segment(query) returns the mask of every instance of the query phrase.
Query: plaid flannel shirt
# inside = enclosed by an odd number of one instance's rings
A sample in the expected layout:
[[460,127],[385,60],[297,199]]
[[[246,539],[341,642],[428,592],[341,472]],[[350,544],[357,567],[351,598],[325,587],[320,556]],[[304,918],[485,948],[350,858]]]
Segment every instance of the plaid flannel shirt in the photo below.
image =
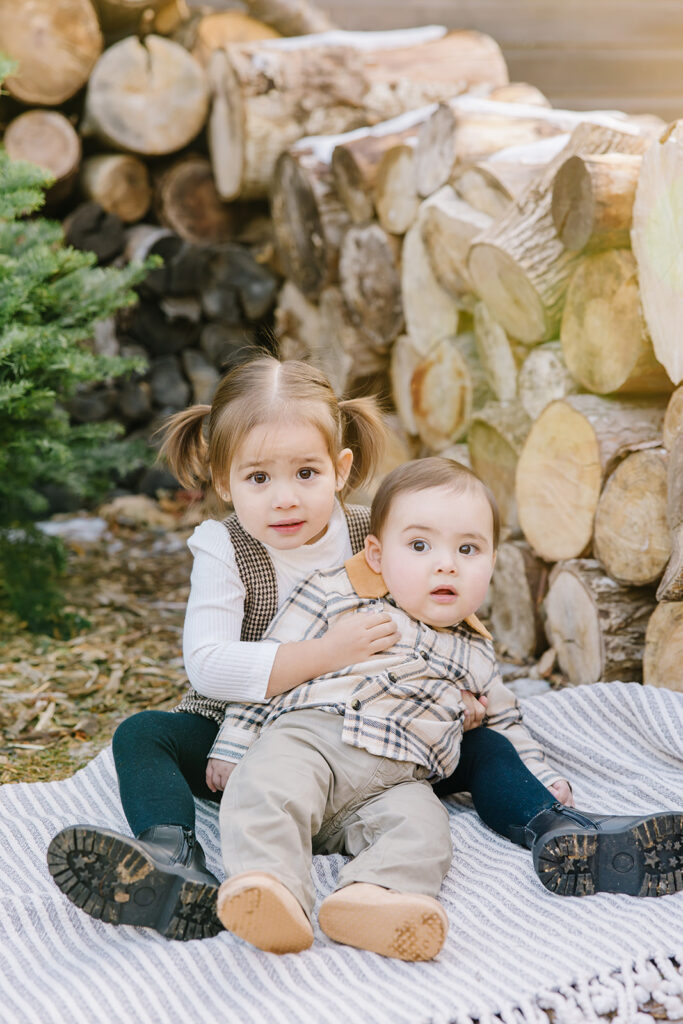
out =
[[[342,741],[380,756],[417,763],[428,768],[432,777],[444,777],[453,773],[459,759],[464,710],[460,689],[488,696],[487,726],[505,733],[530,768],[546,786],[560,777],[545,763],[543,753],[521,723],[521,713],[513,693],[502,683],[490,636],[475,616],[449,629],[434,629],[408,616],[387,593],[382,577],[370,571],[362,552],[347,561],[344,568],[314,573],[297,586],[263,637],[281,642],[319,638],[340,616],[352,613],[383,596],[385,608],[396,621],[402,638],[396,645],[364,662],[313,679],[261,704],[229,704],[210,756],[237,762],[264,728],[283,714],[300,709],[314,708],[344,716]],[[368,587],[368,573],[374,578]]]

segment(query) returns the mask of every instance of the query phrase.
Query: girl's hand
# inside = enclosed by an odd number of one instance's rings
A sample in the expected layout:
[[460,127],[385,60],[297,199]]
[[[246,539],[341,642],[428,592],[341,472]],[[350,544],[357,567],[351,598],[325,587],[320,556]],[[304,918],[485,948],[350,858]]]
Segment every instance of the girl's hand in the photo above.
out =
[[342,616],[337,622],[333,624],[322,639],[325,644],[326,658],[330,663],[324,672],[331,672],[366,660],[373,655],[385,651],[400,639],[400,633],[394,620],[387,613],[383,612],[358,612]]
[[209,757],[207,764],[206,775],[206,783],[208,788],[213,792],[222,791],[224,790],[229,778],[236,766],[236,763]]
[[566,780],[559,780],[548,787],[559,802],[566,806],[573,807],[575,806],[573,794],[570,785]]
[[482,724],[486,714],[486,707],[489,699],[485,696],[476,697],[471,691],[461,690],[461,695],[465,708],[463,727],[463,731],[467,731],[478,727]]

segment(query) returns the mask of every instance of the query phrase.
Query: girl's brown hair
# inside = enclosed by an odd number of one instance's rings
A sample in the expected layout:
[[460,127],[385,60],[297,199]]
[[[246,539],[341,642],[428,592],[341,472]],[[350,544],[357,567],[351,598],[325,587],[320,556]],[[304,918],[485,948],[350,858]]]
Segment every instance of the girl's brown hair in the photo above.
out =
[[450,487],[458,494],[477,486],[484,494],[491,508],[493,520],[493,551],[497,550],[500,536],[500,517],[496,500],[489,487],[469,468],[451,459],[435,456],[410,461],[391,471],[382,481],[373,500],[371,509],[370,532],[373,536],[379,537],[388,516],[391,505],[398,494],[403,493],[420,491],[438,487]]
[[371,478],[381,457],[386,439],[386,430],[375,400],[369,397],[339,401],[325,375],[312,365],[296,360],[281,362],[271,356],[263,356],[235,367],[220,381],[211,405],[195,405],[170,417],[159,432],[163,439],[159,454],[166,459],[170,469],[182,485],[189,488],[211,485],[220,494],[228,491],[230,466],[238,447],[253,427],[266,423],[299,419],[312,424],[320,430],[334,464],[342,448],[349,447],[354,454],[351,472],[341,495],[360,486]]

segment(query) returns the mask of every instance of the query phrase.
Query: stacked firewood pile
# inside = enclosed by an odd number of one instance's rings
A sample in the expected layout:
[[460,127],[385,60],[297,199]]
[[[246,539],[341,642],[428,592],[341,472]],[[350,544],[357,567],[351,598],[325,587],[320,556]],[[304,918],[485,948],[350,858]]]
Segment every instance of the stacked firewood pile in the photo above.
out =
[[[391,461],[439,451],[468,459],[500,500],[504,533],[492,595],[493,631],[510,657],[536,658],[550,643],[572,683],[621,678],[683,688],[683,387],[683,344],[679,268],[678,168],[683,157],[683,130],[652,118],[555,110],[533,86],[510,83],[498,45],[480,33],[429,28],[393,33],[328,33],[273,40],[274,30],[233,12],[178,18],[178,3],[98,0],[102,13],[145,8],[149,35],[129,34],[81,62],[79,88],[88,80],[78,130],[88,138],[86,160],[60,177],[56,189],[78,176],[82,196],[98,204],[73,211],[66,229],[103,239],[106,216],[132,223],[150,219],[143,200],[126,216],[112,202],[134,186],[153,193],[157,224],[125,229],[125,258],[157,251],[167,262],[145,285],[140,305],[116,324],[119,341],[143,345],[155,361],[151,376],[128,386],[131,410],[144,404],[147,390],[156,409],[207,398],[238,343],[233,332],[271,324],[282,357],[314,360],[328,373],[339,393],[377,392],[387,404],[394,440]],[[284,0],[252,0],[248,7],[285,33],[317,32],[330,26],[303,4]],[[31,86],[56,89],[57,59],[28,77]],[[24,91],[10,80],[12,94],[25,103],[64,102]],[[90,5],[90,0],[44,0],[45,19],[58,8]],[[63,72],[72,77],[81,54],[71,41]],[[46,51],[24,45],[24,69]],[[270,201],[268,222],[254,217],[264,201]],[[173,39],[159,34],[176,13]],[[15,41],[24,25],[13,13]]]

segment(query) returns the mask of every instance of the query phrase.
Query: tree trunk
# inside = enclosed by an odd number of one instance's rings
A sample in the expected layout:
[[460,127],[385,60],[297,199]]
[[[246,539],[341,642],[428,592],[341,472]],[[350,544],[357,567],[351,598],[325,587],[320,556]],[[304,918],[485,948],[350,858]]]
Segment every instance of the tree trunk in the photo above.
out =
[[172,153],[189,143],[203,127],[208,111],[208,88],[204,72],[196,60],[181,46],[162,37],[151,35],[142,42],[135,37],[128,37],[108,48],[97,63],[88,83],[82,131],[86,134],[95,134],[109,145],[148,156]]
[[539,556],[551,562],[578,557],[589,550],[594,520],[603,478],[621,452],[659,440],[664,409],[653,400],[631,400],[627,402],[588,394],[566,396],[547,405],[533,425],[520,455],[516,478],[516,494],[520,525],[528,541]]
[[416,191],[414,179],[414,162],[415,138],[408,138],[403,143],[397,144],[385,152],[378,166],[375,187],[375,206],[379,223],[387,232],[397,235],[404,235],[414,223],[418,215],[421,201]]
[[474,411],[482,407],[489,396],[483,371],[477,359],[473,334],[464,333],[457,336],[445,338],[432,347],[415,369],[411,381],[412,406],[419,436],[429,449],[436,452],[459,440],[467,433]]
[[528,545],[521,541],[508,541],[499,546],[494,576],[491,585],[491,623],[497,646],[501,646],[505,653],[513,658],[523,660],[538,657],[547,645],[546,637],[541,615],[541,605],[547,591],[549,567],[534,555]]
[[281,36],[295,36],[326,32],[334,29],[335,25],[328,15],[306,0],[245,0],[245,4],[253,17],[273,27]]
[[677,435],[683,431],[683,387],[679,387],[674,391],[669,400],[665,414],[662,435],[662,443],[667,450],[671,451]]
[[518,374],[517,383],[520,402],[531,419],[537,419],[545,407],[552,401],[577,392],[578,388],[576,381],[567,368],[562,352],[562,347],[560,341],[552,341],[540,345],[532,349],[522,364]]
[[401,284],[397,264],[398,246],[376,223],[351,227],[344,237],[341,248],[339,266],[340,286],[353,324],[366,337],[370,347],[379,352],[386,352],[403,327],[403,313],[401,297]]
[[467,266],[467,257],[473,239],[490,225],[492,219],[458,198],[451,186],[444,186],[425,201],[422,207],[420,221],[423,240],[432,269],[439,283],[456,298],[464,292],[473,292],[473,287]]
[[221,194],[226,198],[265,196],[277,157],[299,138],[310,136],[339,134],[392,118],[404,112],[444,98],[481,81],[507,81],[505,64],[496,42],[477,32],[453,32],[441,36],[438,29],[428,28],[384,33],[341,33],[230,47],[226,57],[227,70],[222,81],[223,110],[228,114],[222,135],[226,152],[236,151],[229,173],[222,174]]
[[126,223],[133,223],[140,220],[146,213],[149,207],[152,194],[147,167],[142,161],[133,156],[122,154],[107,154],[88,158],[83,163],[80,179],[81,188],[85,197],[96,202],[109,213],[113,213]]
[[637,264],[643,310],[657,358],[675,385],[683,381],[683,346],[680,340],[680,326],[683,316],[683,289],[678,272],[679,254],[683,245],[683,223],[680,216],[679,182],[683,171],[683,121],[677,121],[666,129],[659,140],[652,143],[642,161],[633,210],[632,245]]
[[655,582],[661,577],[671,552],[671,543],[666,514],[667,490],[667,457],[664,448],[653,448],[633,452],[625,457],[610,474],[603,488],[596,510],[594,529],[594,554],[612,578],[623,584],[639,586]]
[[641,155],[617,153],[599,155],[578,155],[570,157],[558,170],[553,187],[552,216],[558,236],[567,249],[594,252],[615,248],[630,248],[630,232],[635,194],[642,159]]
[[477,292],[503,327],[515,338],[530,344],[557,336],[568,283],[580,257],[565,249],[557,236],[551,214],[552,185],[558,168],[574,152],[642,152],[646,142],[642,137],[620,130],[584,123],[575,129],[567,146],[547,167],[517,202],[474,243],[470,251],[468,266]]
[[621,586],[604,574],[598,562],[591,559],[574,559],[557,565],[550,574],[549,589],[544,604],[548,637],[557,652],[559,665],[574,685],[615,680],[625,681],[641,679],[646,626],[655,604],[652,589]]
[[473,416],[468,435],[468,443],[472,468],[491,489],[497,501],[504,535],[511,536],[519,533],[518,513],[515,498],[515,475],[519,456],[532,423],[518,402],[491,402]]
[[661,603],[656,606],[648,623],[645,639],[645,648],[643,660],[643,682],[647,685],[660,686],[683,693],[683,601],[669,603]]
[[155,211],[160,222],[170,228],[185,240],[193,244],[210,245],[222,243],[234,237],[236,229],[235,208],[221,201],[216,189],[209,159],[195,154],[187,154],[171,165],[158,179],[155,191]]
[[279,39],[280,35],[274,28],[236,10],[226,10],[203,15],[197,23],[191,53],[204,68],[208,68],[211,55],[217,50],[223,49],[235,43],[247,43],[267,39]]
[[662,366],[656,359],[642,314],[635,261],[630,251],[621,249],[582,257],[568,287],[561,327],[561,338],[564,357],[571,373],[584,388],[597,394],[647,394],[670,393],[674,387]]
[[419,220],[410,228],[405,237],[402,252],[401,274],[403,307],[407,331],[417,349],[422,355],[426,355],[437,341],[457,333],[459,313],[456,301],[439,283],[434,275],[422,237],[422,229]]
[[44,168],[52,175],[54,182],[45,195],[46,206],[54,208],[70,195],[76,182],[81,158],[81,145],[79,137],[68,119],[56,111],[32,110],[18,116],[6,127],[3,142],[10,160],[24,160]]
[[75,94],[86,82],[102,50],[103,42],[96,14],[90,0],[34,0],[29,4],[0,0],[0,51],[17,62],[18,70],[3,83],[11,95],[23,103],[52,106],[59,105]]
[[667,480],[667,522],[670,533],[671,549],[671,556],[657,592],[657,598],[661,601],[683,601],[683,433],[679,433],[670,447]]

